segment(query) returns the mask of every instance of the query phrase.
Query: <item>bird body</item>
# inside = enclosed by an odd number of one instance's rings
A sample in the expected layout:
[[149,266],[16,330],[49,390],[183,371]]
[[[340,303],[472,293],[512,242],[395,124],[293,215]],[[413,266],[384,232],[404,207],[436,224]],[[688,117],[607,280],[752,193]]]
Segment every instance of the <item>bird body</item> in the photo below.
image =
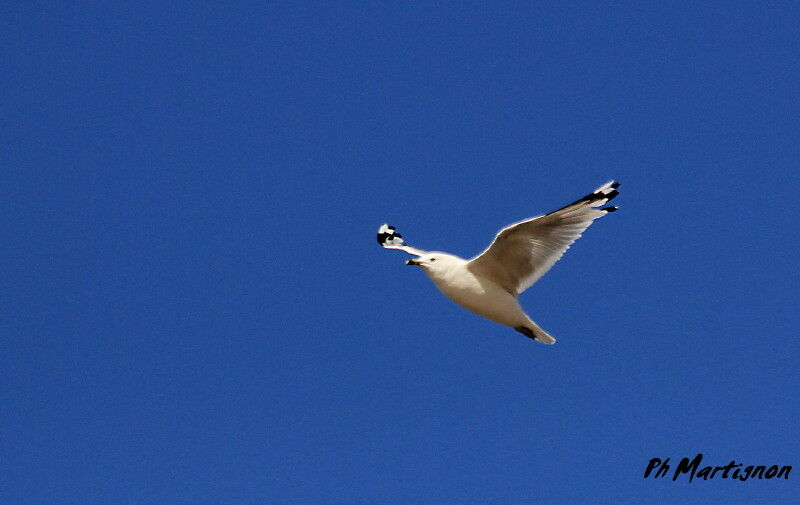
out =
[[446,253],[432,252],[419,258],[410,264],[420,266],[433,283],[447,298],[471,312],[502,325],[514,328],[531,326],[536,327],[535,323],[525,314],[518,301],[517,296],[507,291],[491,279],[478,275],[472,271],[468,260]]
[[555,343],[555,339],[536,324],[522,309],[517,296],[544,275],[594,220],[618,209],[614,207],[598,208],[617,196],[619,183],[610,181],[588,195],[556,211],[510,225],[499,232],[492,243],[483,253],[470,260],[446,253],[424,251],[407,245],[393,226],[382,225],[378,233],[378,241],[384,248],[401,250],[418,257],[407,261],[407,265],[419,266],[446,297],[469,311],[502,325],[511,327],[528,337],[547,344]]

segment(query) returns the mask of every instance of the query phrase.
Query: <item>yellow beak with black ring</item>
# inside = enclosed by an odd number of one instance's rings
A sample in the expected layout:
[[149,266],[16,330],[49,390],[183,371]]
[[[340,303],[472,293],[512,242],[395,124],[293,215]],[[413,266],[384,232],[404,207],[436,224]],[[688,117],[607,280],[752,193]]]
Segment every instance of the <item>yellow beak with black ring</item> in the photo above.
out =
[[405,262],[405,265],[418,266],[420,266],[420,263],[418,259],[410,259]]

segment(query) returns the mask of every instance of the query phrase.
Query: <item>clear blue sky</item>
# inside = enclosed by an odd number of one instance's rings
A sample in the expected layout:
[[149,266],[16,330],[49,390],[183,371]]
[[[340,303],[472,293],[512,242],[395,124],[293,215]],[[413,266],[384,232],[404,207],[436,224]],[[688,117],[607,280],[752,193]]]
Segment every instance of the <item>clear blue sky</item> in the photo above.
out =
[[[788,504],[800,496],[798,251],[800,130],[800,8],[792,2],[597,3],[583,7],[564,3],[308,3],[8,2],[0,7],[2,220],[0,383],[3,504],[330,504],[713,503]],[[596,222],[547,276],[520,298],[525,309],[560,342],[546,347],[455,307],[441,296],[419,270],[403,266],[404,254],[380,249],[373,236],[382,221],[395,224],[412,244],[470,257],[483,249],[500,226],[561,207],[612,177],[622,181],[619,212]],[[705,452],[706,462],[797,465],[789,481],[675,483],[641,478],[649,458],[691,456]]]

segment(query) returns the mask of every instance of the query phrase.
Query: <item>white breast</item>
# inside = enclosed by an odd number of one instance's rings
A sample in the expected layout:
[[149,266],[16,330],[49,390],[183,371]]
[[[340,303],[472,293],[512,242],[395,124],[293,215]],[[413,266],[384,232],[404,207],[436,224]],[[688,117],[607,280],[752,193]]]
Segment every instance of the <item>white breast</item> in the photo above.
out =
[[470,311],[500,324],[513,327],[524,325],[527,319],[516,298],[497,284],[485,278],[476,276],[466,268],[466,262],[462,265],[455,265],[445,271],[425,271],[440,291],[452,301]]

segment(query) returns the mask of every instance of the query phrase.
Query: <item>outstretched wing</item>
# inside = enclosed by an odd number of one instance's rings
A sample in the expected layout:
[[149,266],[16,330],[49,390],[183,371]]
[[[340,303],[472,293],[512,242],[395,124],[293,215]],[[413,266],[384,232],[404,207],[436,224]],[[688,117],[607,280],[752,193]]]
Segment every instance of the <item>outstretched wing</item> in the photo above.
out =
[[562,208],[545,215],[533,218],[510,225],[497,234],[493,243],[483,252],[468,263],[468,267],[476,274],[493,279],[509,292],[515,295],[522,292],[533,284],[550,269],[593,221],[609,212],[616,211],[617,207],[601,207],[618,195],[618,182],[610,181],[588,195]]
[[378,231],[377,238],[378,243],[384,248],[401,250],[409,254],[419,256],[425,255],[426,251],[420,250],[410,246],[403,241],[402,235],[396,232],[395,227],[387,224],[382,224]]

